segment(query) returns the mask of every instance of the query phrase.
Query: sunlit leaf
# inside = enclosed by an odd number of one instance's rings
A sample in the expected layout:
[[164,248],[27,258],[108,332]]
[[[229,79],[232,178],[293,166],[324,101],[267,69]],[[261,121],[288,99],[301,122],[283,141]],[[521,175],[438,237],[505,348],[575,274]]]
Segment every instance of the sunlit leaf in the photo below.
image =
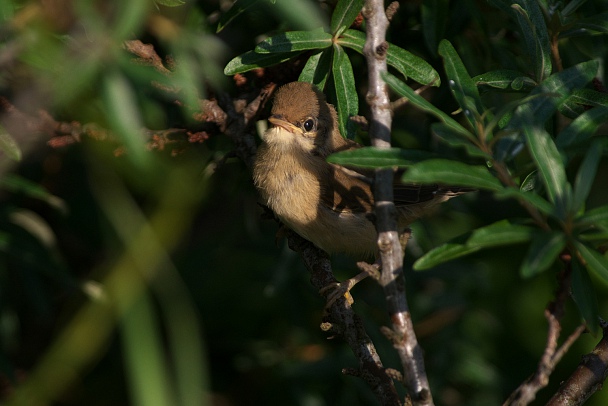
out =
[[[440,85],[440,78],[438,73],[428,62],[393,44],[390,44],[387,53],[387,64],[393,67],[407,78],[410,78],[421,84],[436,86]],[[356,30],[347,29],[338,40],[338,44],[354,50],[362,55],[366,38],[364,33]]]
[[560,232],[538,232],[533,237],[527,254],[520,268],[520,272],[523,277],[531,277],[543,272],[549,268],[556,260],[566,245],[566,238],[564,234]]
[[350,117],[358,114],[358,97],[351,62],[341,46],[335,44],[334,49],[334,55],[332,69],[336,95],[336,107],[338,112],[340,131],[342,135],[353,140],[355,133],[355,127]]
[[469,247],[463,244],[447,243],[431,250],[416,261],[413,266],[413,269],[417,271],[427,270],[441,264],[470,254],[478,251],[482,248],[476,247]]
[[275,65],[288,60],[300,54],[300,52],[277,53],[267,54],[260,54],[253,51],[249,51],[234,58],[228,63],[224,69],[224,74],[230,76],[240,73],[246,72],[253,69]]
[[22,157],[22,153],[20,148],[11,135],[0,125],[0,152],[3,154],[16,161],[20,161]]
[[472,128],[478,130],[478,122],[484,109],[478,90],[474,82],[468,73],[460,57],[450,42],[446,40],[441,40],[439,47],[439,54],[443,57],[444,65],[449,81],[449,85],[451,92],[463,111]]
[[339,35],[350,26],[361,11],[364,4],[365,0],[339,0],[335,8],[331,18],[331,26],[330,24],[331,33],[335,36]]
[[415,163],[432,157],[433,155],[426,151],[413,150],[396,148],[383,149],[372,147],[365,147],[356,149],[344,151],[330,155],[327,160],[328,162],[343,165],[348,165],[362,167],[377,168],[407,167]]
[[441,121],[454,132],[458,133],[472,140],[476,139],[472,134],[450,116],[439,109],[418,94],[411,88],[393,75],[386,73],[383,77],[386,83],[399,95],[408,99],[410,103],[422,110],[433,115]]
[[586,269],[580,263],[576,257],[573,257],[571,263],[572,267],[571,280],[571,289],[573,298],[583,318],[587,322],[587,327],[594,336],[597,336],[600,330],[599,319],[599,310],[597,298],[592,282]]
[[323,90],[331,69],[332,63],[332,54],[333,50],[330,48],[313,54],[308,60],[299,76],[298,81],[308,82],[316,85],[319,89]]
[[608,285],[608,260],[602,255],[594,249],[590,247],[585,244],[578,242],[574,242],[577,249],[586,263],[588,269],[596,275],[604,284]]
[[260,53],[281,53],[307,50],[329,48],[332,44],[332,36],[321,29],[309,31],[291,31],[275,35],[259,43],[255,48],[255,52]]
[[443,159],[431,159],[416,164],[409,168],[403,176],[402,181],[409,183],[437,183],[446,184],[499,191],[504,187],[501,184],[488,170],[486,166],[474,166],[455,161]]

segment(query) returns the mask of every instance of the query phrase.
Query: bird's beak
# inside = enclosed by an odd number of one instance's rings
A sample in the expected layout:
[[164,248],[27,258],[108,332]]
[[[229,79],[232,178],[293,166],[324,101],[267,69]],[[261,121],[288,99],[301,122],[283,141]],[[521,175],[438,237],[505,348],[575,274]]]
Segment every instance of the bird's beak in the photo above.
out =
[[283,119],[278,116],[274,115],[268,118],[269,121],[272,125],[280,127],[286,130],[291,133],[295,133],[296,132],[301,131],[298,127]]

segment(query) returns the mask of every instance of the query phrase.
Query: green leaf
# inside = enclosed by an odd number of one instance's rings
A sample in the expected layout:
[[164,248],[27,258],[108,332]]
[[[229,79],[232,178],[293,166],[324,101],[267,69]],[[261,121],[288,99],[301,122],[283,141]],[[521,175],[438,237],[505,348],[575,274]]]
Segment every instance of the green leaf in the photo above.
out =
[[436,57],[439,41],[443,38],[447,24],[449,5],[449,0],[428,0],[421,3],[421,14],[422,28],[426,45],[429,51]]
[[215,33],[218,33],[224,29],[232,20],[252,6],[261,1],[262,0],[237,0],[232,6],[229,10],[222,14],[219,20],[217,28]]
[[492,157],[483,151],[476,145],[472,141],[472,140],[461,133],[455,131],[450,127],[443,123],[434,123],[430,126],[432,131],[441,140],[455,147],[463,147],[467,153],[469,155],[473,157],[480,157],[486,160],[490,159]]
[[407,183],[439,183],[498,191],[504,189],[501,184],[488,170],[486,166],[474,166],[455,161],[443,159],[431,159],[416,164],[410,167],[403,176],[402,180]]
[[554,206],[549,202],[537,194],[530,191],[525,191],[519,190],[515,188],[510,187],[506,187],[500,191],[495,194],[495,198],[514,198],[528,202],[536,208],[543,213],[547,215],[554,215]]
[[290,31],[273,36],[259,43],[255,48],[255,52],[260,53],[279,53],[327,48],[332,45],[332,36],[320,29],[309,31]]
[[339,117],[339,125],[341,134],[349,139],[353,139],[355,134],[355,127],[350,117],[358,114],[358,99],[352,67],[349,59],[342,47],[336,44],[334,47],[334,55],[332,68],[336,94],[336,106]]
[[440,120],[453,131],[475,141],[477,139],[467,130],[451,117],[436,107],[417,93],[407,85],[397,78],[389,73],[384,73],[383,78],[388,85],[398,94],[403,97],[405,97],[415,106],[424,111],[433,115]]
[[45,202],[54,208],[64,213],[67,213],[67,206],[64,200],[50,193],[49,191],[39,184],[17,175],[10,173],[5,173],[0,180],[0,185],[2,189],[7,190],[13,193],[19,193],[32,198]]
[[604,205],[587,211],[587,212],[580,216],[576,220],[576,225],[582,227],[592,226],[593,227],[600,226],[608,229],[608,205]]
[[[408,77],[417,82],[426,85],[439,86],[441,82],[438,72],[428,63],[422,59],[399,47],[390,43],[387,53],[387,64],[393,67],[407,78]],[[360,31],[347,29],[337,41],[342,46],[352,49],[363,55],[363,49],[366,39],[365,34]]]
[[567,17],[575,11],[588,0],[572,0],[561,10],[560,14],[563,18]]
[[538,169],[545,186],[550,199],[556,205],[562,204],[566,206],[566,191],[568,184],[565,169],[559,152],[555,144],[548,133],[543,128],[536,126],[525,126],[524,132],[530,153]]
[[335,36],[339,35],[350,26],[361,11],[363,7],[365,0],[339,0],[335,8],[331,18],[331,26],[330,24],[331,33]]
[[520,72],[511,70],[495,70],[477,76],[472,79],[481,91],[496,90],[526,92],[531,91],[537,84],[535,81]]
[[480,250],[478,247],[469,247],[463,244],[447,243],[431,250],[416,261],[413,265],[413,269],[417,271],[427,270],[443,263],[471,254]]
[[249,51],[234,58],[228,63],[224,69],[224,74],[230,76],[249,71],[253,69],[275,65],[286,61],[300,54],[300,52],[284,53],[262,54],[257,53],[254,51]]
[[333,154],[328,157],[327,161],[334,164],[372,168],[384,168],[407,167],[413,164],[432,157],[433,155],[426,151],[403,149],[397,148],[383,149],[372,147],[364,147],[356,149],[340,152]]
[[520,0],[511,6],[516,12],[516,17],[520,26],[528,52],[534,64],[536,81],[539,82],[550,75],[552,70],[550,43],[544,17],[537,1],[533,0]]
[[588,273],[576,257],[572,257],[571,289],[573,298],[581,314],[582,318],[586,321],[587,327],[595,337],[600,332],[599,320],[599,311],[597,297],[591,280]]
[[479,249],[527,242],[531,239],[535,228],[517,224],[512,224],[505,220],[501,220],[488,226],[476,229],[468,239],[466,243],[467,247],[474,247]]
[[573,203],[572,212],[578,212],[582,208],[588,196],[596,176],[597,169],[602,156],[602,148],[599,143],[595,142],[588,148],[582,163],[575,178],[573,198]]
[[604,12],[594,16],[578,20],[573,23],[570,29],[573,32],[579,31],[583,31],[587,33],[591,32],[600,33],[608,33],[608,13]]
[[591,109],[586,111],[575,119],[565,128],[559,133],[556,139],[557,147],[564,148],[575,143],[579,144],[587,140],[592,137],[600,126],[608,120],[608,107],[600,106],[596,106]]
[[598,277],[604,284],[608,285],[608,260],[602,255],[594,249],[584,244],[577,241],[575,245],[580,254],[586,263],[588,269]]
[[11,159],[16,161],[20,161],[22,157],[22,153],[20,147],[6,130],[0,124],[0,151]]
[[181,0],[154,0],[155,2],[156,3],[164,6],[171,7],[176,7],[185,4],[185,1]]
[[520,271],[521,275],[525,278],[531,277],[541,273],[548,269],[556,260],[566,245],[566,236],[560,232],[538,232],[533,237],[527,254],[521,266]]
[[450,42],[446,40],[441,40],[439,47],[439,54],[443,57],[444,65],[449,82],[451,92],[460,106],[463,110],[465,116],[470,123],[473,129],[477,130],[479,121],[484,110],[477,87],[471,78],[458,54]]
[[298,81],[306,82],[314,84],[321,90],[323,90],[331,69],[332,61],[332,48],[315,53],[309,58],[300,75]]

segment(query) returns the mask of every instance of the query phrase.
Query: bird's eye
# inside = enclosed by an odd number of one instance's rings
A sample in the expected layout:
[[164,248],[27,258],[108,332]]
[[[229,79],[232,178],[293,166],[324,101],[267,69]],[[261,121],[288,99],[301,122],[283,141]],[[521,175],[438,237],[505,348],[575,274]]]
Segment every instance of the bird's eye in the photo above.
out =
[[308,132],[312,130],[314,126],[314,120],[312,119],[307,119],[303,124],[303,126],[304,130]]

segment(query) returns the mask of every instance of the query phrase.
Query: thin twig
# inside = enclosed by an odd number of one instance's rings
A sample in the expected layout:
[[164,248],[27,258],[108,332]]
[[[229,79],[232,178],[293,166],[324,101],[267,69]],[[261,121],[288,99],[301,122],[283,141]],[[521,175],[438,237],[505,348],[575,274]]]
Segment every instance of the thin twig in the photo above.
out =
[[[383,288],[392,325],[389,336],[400,357],[404,372],[405,382],[414,405],[432,405],[433,402],[426,374],[421,350],[416,338],[405,294],[405,279],[403,269],[403,251],[397,230],[397,216],[393,198],[393,171],[389,169],[376,170],[376,179],[374,191],[376,222],[378,233],[378,243],[382,267],[380,284]],[[372,118],[370,124],[370,134],[372,145],[378,148],[391,148],[390,134],[392,121],[391,107],[386,85],[382,78],[382,74],[387,71],[386,54],[388,47],[385,37],[389,23],[384,8],[384,0],[367,0],[362,13],[367,23],[367,37],[363,52],[368,64],[369,86],[367,96],[367,101],[371,108]],[[393,3],[391,7],[395,8],[397,3]]]

